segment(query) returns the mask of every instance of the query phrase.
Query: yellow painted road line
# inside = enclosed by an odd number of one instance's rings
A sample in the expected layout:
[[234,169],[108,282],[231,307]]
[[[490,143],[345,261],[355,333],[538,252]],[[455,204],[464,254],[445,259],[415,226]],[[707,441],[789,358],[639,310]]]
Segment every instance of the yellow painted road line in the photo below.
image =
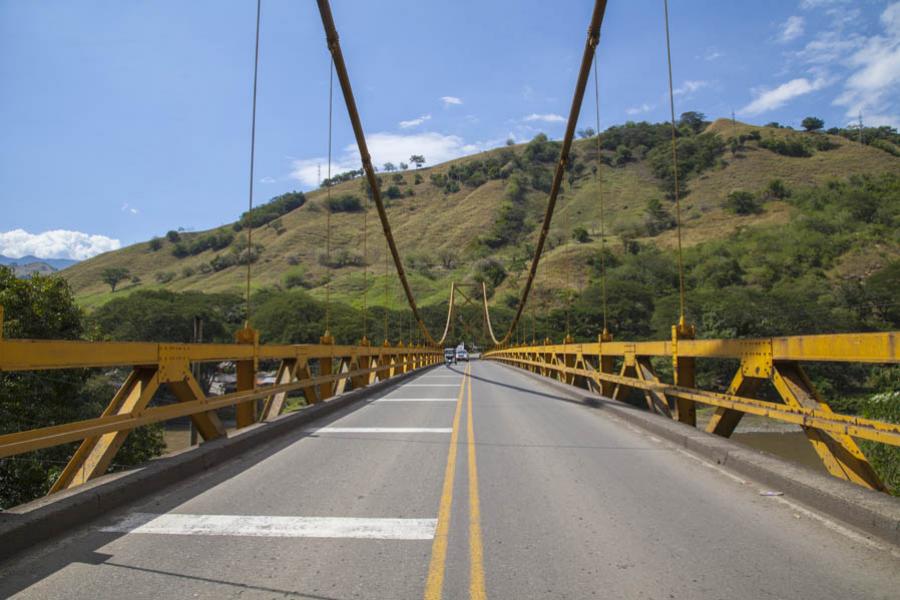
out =
[[451,436],[436,529],[432,546],[432,552],[424,597],[427,600],[441,600],[442,592],[449,535],[452,504],[453,487],[455,476],[460,415],[462,409],[466,378],[469,370],[467,365],[458,395]]
[[485,579],[484,575],[482,534],[480,520],[480,502],[479,497],[475,439],[474,434],[472,402],[472,387],[471,378],[468,378],[467,427],[469,501],[469,539],[470,561],[470,600],[486,600]]

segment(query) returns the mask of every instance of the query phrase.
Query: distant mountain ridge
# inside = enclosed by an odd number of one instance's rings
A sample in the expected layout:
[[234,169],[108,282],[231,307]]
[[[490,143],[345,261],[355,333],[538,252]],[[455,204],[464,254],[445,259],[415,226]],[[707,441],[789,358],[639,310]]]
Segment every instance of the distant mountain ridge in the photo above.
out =
[[0,255],[0,265],[17,265],[20,267],[26,267],[36,263],[42,263],[51,267],[53,271],[61,270],[78,263],[80,261],[72,259],[56,258],[39,258],[32,255],[27,255],[20,258],[14,258],[3,255]]

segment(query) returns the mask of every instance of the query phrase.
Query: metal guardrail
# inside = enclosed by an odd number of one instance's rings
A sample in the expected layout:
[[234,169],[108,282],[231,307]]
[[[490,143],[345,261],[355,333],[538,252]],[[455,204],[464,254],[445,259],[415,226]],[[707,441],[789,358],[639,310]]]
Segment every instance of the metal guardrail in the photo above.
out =
[[[336,345],[330,337],[324,337],[321,344],[295,345],[260,345],[255,330],[243,329],[237,333],[237,344],[183,344],[0,339],[0,372],[35,371],[56,369],[128,367],[132,370],[102,414],[98,418],[0,435],[0,458],[81,440],[80,445],[51,489],[51,493],[83,484],[105,472],[130,431],[137,427],[181,417],[190,417],[204,441],[225,435],[225,430],[215,410],[235,405],[237,429],[273,418],[282,412],[288,393],[300,390],[309,404],[325,401],[351,387],[355,389],[436,363],[443,359],[441,350],[421,346],[372,346],[365,340],[359,345]],[[192,373],[192,364],[234,361],[237,374],[237,391],[219,396],[206,396]],[[256,377],[259,361],[280,361],[273,385],[257,386]],[[179,402],[169,405],[149,407],[151,401],[161,386],[167,387]]]
[[[675,327],[670,341],[622,342],[600,339],[597,343],[520,346],[499,348],[485,353],[485,358],[499,361],[599,393],[615,400],[622,400],[633,390],[643,395],[648,409],[696,427],[696,404],[714,406],[715,411],[706,428],[708,432],[727,437],[733,433],[744,414],[753,414],[800,426],[830,474],[872,489],[885,490],[884,486],[853,438],[900,446],[900,425],[835,413],[815,388],[800,363],[807,362],[868,363],[900,364],[900,332],[795,336],[736,340],[697,340],[691,327]],[[740,365],[725,393],[696,389],[696,363],[697,359],[738,359]],[[674,382],[668,383],[659,380],[651,362],[652,357],[668,357],[672,359]],[[765,382],[770,382],[783,404],[757,398]]]

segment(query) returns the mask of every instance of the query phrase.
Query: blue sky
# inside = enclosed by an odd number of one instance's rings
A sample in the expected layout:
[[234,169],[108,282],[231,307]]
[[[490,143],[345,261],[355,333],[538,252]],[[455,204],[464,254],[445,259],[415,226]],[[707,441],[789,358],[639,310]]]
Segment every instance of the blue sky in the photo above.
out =
[[[255,2],[251,0],[78,0],[0,0],[0,186],[3,208],[0,226],[0,254],[82,258],[159,235],[172,228],[205,229],[231,221],[246,208]],[[508,137],[526,141],[540,131],[558,139],[563,132],[592,3],[586,0],[471,0],[410,2],[333,0],[333,11],[375,164],[423,153],[429,164],[502,144]],[[821,116],[829,126],[847,124],[861,111],[867,125],[900,123],[900,2],[865,0],[778,0],[732,1],[670,0],[677,113],[692,110],[762,124],[773,120],[797,126],[805,115]],[[319,163],[325,172],[329,56],[314,1],[263,0],[260,59],[255,197],[257,203],[289,190],[315,188]],[[599,52],[601,128],[631,120],[663,121],[667,116],[662,0],[609,0]],[[347,117],[336,85],[334,171],[358,167]],[[579,125],[594,126],[592,95]]]

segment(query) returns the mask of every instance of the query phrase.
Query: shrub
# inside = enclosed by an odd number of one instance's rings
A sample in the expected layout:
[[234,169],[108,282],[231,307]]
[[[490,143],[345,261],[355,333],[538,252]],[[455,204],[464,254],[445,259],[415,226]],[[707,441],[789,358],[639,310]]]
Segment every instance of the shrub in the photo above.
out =
[[728,196],[725,203],[725,208],[735,214],[742,215],[756,214],[762,212],[762,208],[758,200],[755,195],[749,192],[740,190],[731,192]]
[[403,197],[403,194],[398,186],[394,185],[390,185],[387,189],[385,193],[387,198],[392,199],[398,199]]
[[187,278],[192,276],[195,275],[196,271],[193,267],[189,266],[187,266],[182,269],[182,277]]
[[423,179],[420,174],[416,173],[414,177],[414,184],[417,185],[421,184],[423,180]]
[[361,266],[365,264],[362,256],[347,250],[341,250],[334,253],[329,257],[327,254],[323,253],[318,256],[318,262],[323,266],[334,269],[337,269],[350,266]]
[[790,196],[791,192],[781,179],[773,179],[768,184],[765,192],[770,198],[782,200]]
[[180,235],[177,231],[173,230],[171,230],[167,232],[166,237],[169,241],[173,243],[177,243],[180,239]]
[[326,209],[331,213],[348,212],[361,212],[363,209],[360,199],[353,195],[349,194],[345,194],[343,195],[326,199],[324,204]]
[[158,283],[165,284],[171,282],[176,276],[175,272],[159,272],[155,274],[155,278]]
[[794,157],[810,157],[812,153],[807,145],[802,139],[793,136],[785,139],[766,138],[759,141],[759,146],[780,155]]
[[224,255],[217,255],[211,260],[209,264],[213,271],[220,271],[237,264],[237,258],[235,254],[231,253]]
[[294,191],[283,194],[272,199],[268,202],[253,208],[252,210],[244,212],[238,222],[234,224],[234,228],[237,232],[246,227],[251,227],[256,228],[264,225],[291,211],[304,205],[306,201],[305,195],[301,192]]
[[162,246],[162,241],[159,237],[155,237],[150,240],[149,245],[149,249],[154,252],[159,250]]
[[507,273],[501,262],[496,259],[490,258],[486,258],[478,261],[474,267],[473,280],[480,282],[485,282],[490,287],[496,287],[506,278]]
[[283,278],[283,283],[286,289],[291,289],[299,287],[306,288],[311,287],[307,280],[303,271],[299,269],[288,271]]
[[[861,440],[862,449],[885,484],[893,494],[900,495],[900,448],[895,447],[880,443]],[[875,394],[863,402],[861,407],[863,416],[867,418],[892,423],[900,423],[900,391],[889,391],[883,393]]]
[[585,227],[578,226],[573,229],[572,234],[573,239],[580,243],[586,243],[590,241],[590,237],[589,233]]

